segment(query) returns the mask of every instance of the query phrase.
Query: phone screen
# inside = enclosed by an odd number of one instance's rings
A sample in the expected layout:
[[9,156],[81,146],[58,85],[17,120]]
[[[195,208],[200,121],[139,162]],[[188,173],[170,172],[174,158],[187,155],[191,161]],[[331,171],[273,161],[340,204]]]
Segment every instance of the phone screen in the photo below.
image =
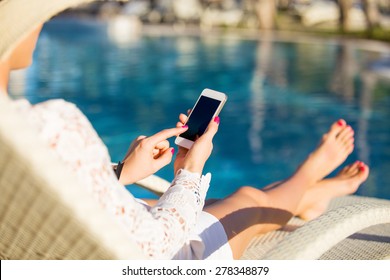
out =
[[180,135],[182,137],[194,141],[200,137],[205,131],[208,125],[221,102],[222,101],[218,100],[204,96],[201,96],[198,102],[192,112],[186,125],[188,125],[188,130]]

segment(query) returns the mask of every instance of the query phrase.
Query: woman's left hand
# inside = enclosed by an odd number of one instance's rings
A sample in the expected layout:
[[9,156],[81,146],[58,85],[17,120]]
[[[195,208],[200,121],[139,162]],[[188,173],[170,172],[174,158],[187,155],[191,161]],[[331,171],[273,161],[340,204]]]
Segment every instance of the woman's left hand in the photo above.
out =
[[[179,169],[185,169],[191,172],[195,173],[202,174],[203,169],[204,165],[208,159],[211,154],[213,147],[212,141],[214,136],[218,130],[219,121],[219,117],[216,117],[212,120],[211,120],[204,134],[197,139],[189,150],[185,148],[179,146],[179,150],[174,163],[174,169],[175,175]],[[177,127],[182,127],[187,120],[187,116],[181,113],[179,117],[179,122],[177,123]]]
[[153,174],[163,167],[167,165],[171,162],[174,153],[174,149],[170,147],[169,143],[167,139],[185,132],[189,128],[185,127],[178,127],[176,128],[166,129],[157,133],[150,137],[140,136],[132,142],[126,155],[123,161],[124,165],[119,180],[122,184],[127,185],[147,177]]

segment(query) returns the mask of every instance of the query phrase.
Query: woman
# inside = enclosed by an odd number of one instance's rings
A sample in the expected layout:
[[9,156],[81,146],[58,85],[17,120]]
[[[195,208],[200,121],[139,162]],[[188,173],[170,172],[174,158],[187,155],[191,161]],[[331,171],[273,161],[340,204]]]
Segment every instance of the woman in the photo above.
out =
[[[107,210],[121,224],[132,239],[136,242],[147,257],[161,259],[173,258],[180,259],[224,259],[239,258],[252,238],[257,234],[276,229],[286,224],[294,214],[308,220],[315,218],[323,212],[332,198],[355,192],[361,183],[365,181],[369,173],[369,168],[363,162],[356,162],[346,167],[334,178],[323,179],[342,163],[353,150],[354,133],[344,120],[337,120],[323,137],[318,146],[289,178],[266,187],[262,191],[250,186],[242,187],[228,197],[203,206],[211,175],[202,176],[204,165],[211,153],[213,136],[217,133],[220,120],[218,116],[211,121],[204,135],[199,138],[189,151],[180,147],[174,162],[175,177],[170,188],[158,201],[143,201],[135,199],[123,186],[149,176],[173,160],[174,149],[170,147],[167,139],[186,131],[187,127],[183,125],[187,117],[183,114],[179,116],[179,122],[175,128],[166,129],[149,137],[141,136],[133,142],[123,161],[123,166],[118,180],[111,167],[110,159],[106,148],[84,115],[73,105],[61,100],[53,100],[32,106],[25,100],[17,100],[12,103],[17,109],[35,129],[47,146],[83,183],[85,187],[103,208]],[[8,95],[7,88],[10,71],[27,67],[31,64],[33,51],[44,20],[75,4],[80,4],[91,0],[1,0],[0,5],[0,32],[2,39],[0,46],[0,94]]]

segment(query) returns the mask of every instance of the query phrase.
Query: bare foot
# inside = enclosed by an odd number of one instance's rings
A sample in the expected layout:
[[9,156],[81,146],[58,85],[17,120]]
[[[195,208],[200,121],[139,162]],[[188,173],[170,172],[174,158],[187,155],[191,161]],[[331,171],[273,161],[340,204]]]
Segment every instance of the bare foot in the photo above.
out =
[[305,220],[311,220],[316,218],[322,214],[327,210],[330,201],[334,198],[354,193],[358,188],[367,178],[369,174],[369,167],[362,162],[358,161],[343,168],[335,177],[322,180],[309,189],[307,191],[301,201],[296,213],[300,217]]
[[332,125],[328,133],[324,134],[322,139],[316,150],[312,152],[304,162],[298,169],[296,174],[299,174],[304,177],[311,186],[318,182],[332,172],[336,168],[345,161],[349,154],[353,151],[354,145],[354,130],[343,120],[339,120]]

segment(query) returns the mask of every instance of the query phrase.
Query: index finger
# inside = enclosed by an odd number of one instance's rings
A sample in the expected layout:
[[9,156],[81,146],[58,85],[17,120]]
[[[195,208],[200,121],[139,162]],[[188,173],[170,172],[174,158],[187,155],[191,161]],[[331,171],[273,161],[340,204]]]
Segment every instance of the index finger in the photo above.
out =
[[165,129],[149,137],[148,138],[148,142],[153,143],[151,144],[155,145],[158,143],[174,136],[176,136],[182,133],[188,129],[187,125],[183,127],[177,127],[175,128]]

